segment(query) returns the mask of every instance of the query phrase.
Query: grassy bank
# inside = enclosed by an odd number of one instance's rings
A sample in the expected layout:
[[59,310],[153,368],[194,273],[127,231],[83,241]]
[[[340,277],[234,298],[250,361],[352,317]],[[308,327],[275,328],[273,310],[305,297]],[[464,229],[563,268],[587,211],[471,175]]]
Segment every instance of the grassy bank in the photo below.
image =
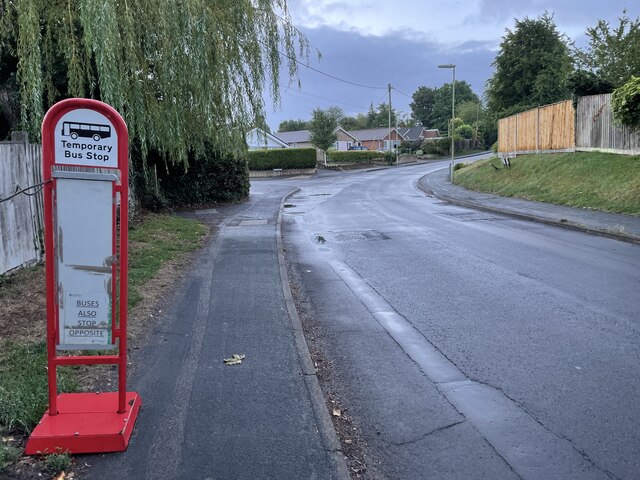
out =
[[[569,206],[636,215],[640,215],[640,156],[631,156],[594,152],[578,152],[576,153],[523,155],[511,160],[511,168],[503,168],[501,161],[497,158],[477,162],[455,172],[455,183],[473,190]],[[497,171],[490,163],[498,167]]]
[[[46,346],[44,340],[44,268],[39,266],[8,276],[0,276],[0,370],[0,433],[19,437],[30,432],[42,415],[47,404]],[[129,307],[137,305],[141,299],[141,292],[150,281],[159,274],[161,267],[171,260],[179,260],[187,253],[200,247],[208,230],[206,226],[199,222],[178,217],[165,215],[149,215],[130,226],[129,261]],[[58,369],[59,391],[75,391],[81,387],[74,367]],[[0,472],[8,468],[19,456],[15,447],[19,442],[13,444],[5,443],[4,438],[0,445]],[[37,327],[26,329],[17,326],[38,323]]]

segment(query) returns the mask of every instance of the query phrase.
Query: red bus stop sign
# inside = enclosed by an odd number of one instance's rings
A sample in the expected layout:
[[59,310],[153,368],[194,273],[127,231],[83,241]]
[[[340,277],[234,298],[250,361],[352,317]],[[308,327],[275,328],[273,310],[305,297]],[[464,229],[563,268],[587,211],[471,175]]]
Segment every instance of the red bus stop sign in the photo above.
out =
[[[93,453],[126,450],[141,403],[139,394],[126,391],[128,222],[128,132],[122,117],[110,106],[99,101],[86,99],[67,99],[53,106],[46,114],[42,129],[45,231],[45,252],[47,291],[47,336],[49,391],[49,407],[30,437],[25,450],[25,454],[41,454],[65,451],[72,453]],[[57,366],[112,364],[118,365],[118,392],[57,394]],[[68,351],[106,350],[116,352],[103,355],[71,355]]]

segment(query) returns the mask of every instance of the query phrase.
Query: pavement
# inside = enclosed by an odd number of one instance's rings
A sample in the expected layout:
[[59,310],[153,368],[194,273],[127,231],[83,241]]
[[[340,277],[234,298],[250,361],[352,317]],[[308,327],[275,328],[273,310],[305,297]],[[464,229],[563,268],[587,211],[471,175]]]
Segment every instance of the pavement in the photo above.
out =
[[[257,479],[349,479],[347,466],[324,401],[291,296],[280,238],[281,203],[294,186],[274,180],[269,182],[253,182],[250,199],[246,203],[193,212],[194,216],[212,225],[217,230],[185,273],[185,278],[175,283],[154,314],[157,318],[146,342],[141,337],[130,342],[132,367],[128,388],[141,394],[142,406],[127,452],[85,456],[81,461],[90,466],[82,478],[130,478],[154,480],[186,478],[197,480],[214,480],[226,478]],[[222,361],[234,354],[245,356],[240,364],[228,366]]]
[[521,219],[539,222],[608,237],[632,243],[640,244],[640,217],[583,209],[506,197],[472,191],[451,183],[449,179],[449,169],[443,169],[426,175],[420,179],[418,186],[428,194],[447,202],[462,206],[510,216]]

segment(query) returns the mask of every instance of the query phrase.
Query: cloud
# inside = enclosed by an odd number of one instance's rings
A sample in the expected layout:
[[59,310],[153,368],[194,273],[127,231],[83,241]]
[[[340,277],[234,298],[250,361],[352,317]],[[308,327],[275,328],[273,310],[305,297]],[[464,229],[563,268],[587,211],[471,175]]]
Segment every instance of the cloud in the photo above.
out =
[[[392,101],[395,108],[410,114],[411,95],[421,85],[435,87],[451,81],[451,72],[436,68],[439,63],[457,63],[456,79],[468,81],[476,93],[481,94],[486,80],[492,72],[491,63],[494,57],[493,43],[470,41],[463,43],[459,49],[451,50],[438,43],[421,41],[408,38],[399,32],[379,37],[362,35],[351,31],[343,31],[334,28],[320,27],[304,30],[310,41],[324,53],[321,62],[310,61],[310,65],[331,75],[356,83],[380,88],[363,88],[337,81],[300,66],[301,90],[295,85],[283,89],[281,110],[274,112],[270,106],[267,110],[268,122],[274,131],[283,119],[309,119],[313,108],[325,108],[335,105],[340,107],[349,115],[366,112],[370,104],[377,105],[388,100],[387,84],[393,84]],[[284,76],[281,81],[284,86],[289,82]]]
[[[577,9],[575,0],[451,0],[446,2],[430,0],[404,0],[400,2],[384,2],[376,0],[291,0],[289,6],[292,20],[308,37],[312,45],[322,52],[324,59],[319,63],[312,59],[310,65],[329,74],[361,84],[382,87],[376,90],[346,85],[300,66],[301,91],[294,86],[283,91],[281,108],[274,113],[270,100],[266,98],[268,122],[274,129],[282,119],[309,118],[313,108],[338,105],[349,115],[366,111],[371,103],[378,104],[386,100],[388,83],[409,96],[421,85],[435,87],[451,81],[451,71],[436,68],[441,63],[456,63],[456,78],[468,81],[476,93],[481,94],[485,84],[493,73],[492,63],[506,28],[514,28],[514,18],[535,18],[547,11],[553,14],[559,32],[565,33],[581,47],[586,41],[585,30],[602,18],[615,24],[626,6],[632,19],[640,16],[640,2],[636,0],[583,0]],[[409,113],[410,99],[394,90],[392,99],[395,106]],[[283,77],[282,84],[286,86],[289,80]]]

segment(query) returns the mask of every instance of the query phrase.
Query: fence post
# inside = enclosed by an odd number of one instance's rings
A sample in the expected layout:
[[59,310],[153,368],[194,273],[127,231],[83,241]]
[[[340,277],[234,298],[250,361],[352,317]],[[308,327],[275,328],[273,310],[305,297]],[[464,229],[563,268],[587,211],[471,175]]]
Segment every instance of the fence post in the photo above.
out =
[[518,138],[519,140],[518,133],[518,118],[519,114],[516,114],[515,117],[515,131],[514,148],[514,152],[517,153],[518,149]]
[[540,108],[538,105],[537,109],[537,113],[536,134],[536,153],[539,153],[540,147],[539,149],[540,141]]

